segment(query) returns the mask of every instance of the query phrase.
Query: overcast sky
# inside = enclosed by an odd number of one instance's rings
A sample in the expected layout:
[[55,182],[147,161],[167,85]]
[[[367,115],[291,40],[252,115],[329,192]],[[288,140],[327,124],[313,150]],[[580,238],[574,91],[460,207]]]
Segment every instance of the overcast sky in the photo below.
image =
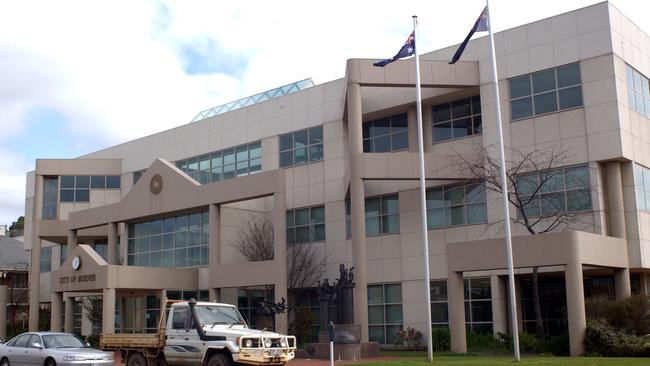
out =
[[[0,192],[0,224],[9,224],[24,212],[25,173],[33,169],[35,158],[70,158],[189,122],[200,111],[245,96],[309,77],[318,84],[343,77],[347,58],[386,58],[394,55],[412,29],[411,15],[418,14],[420,53],[459,43],[464,38],[485,5],[483,0],[431,1],[338,1],[119,1],[20,1],[0,1]],[[494,30],[499,31],[599,2],[592,0],[547,0],[541,1],[491,0]],[[639,0],[612,0],[613,4],[646,32],[650,31],[650,2]]]

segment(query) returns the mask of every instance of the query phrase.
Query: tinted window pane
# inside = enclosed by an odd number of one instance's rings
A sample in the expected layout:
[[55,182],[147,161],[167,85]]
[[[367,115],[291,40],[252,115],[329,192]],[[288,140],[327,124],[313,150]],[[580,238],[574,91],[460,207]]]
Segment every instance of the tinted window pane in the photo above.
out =
[[510,98],[516,98],[529,95],[531,94],[530,79],[529,75],[519,77],[515,78],[509,80],[509,86]]
[[565,174],[566,188],[568,189],[579,188],[590,187],[589,169],[585,166],[580,166],[582,167],[569,168],[565,170]]
[[445,123],[433,124],[433,141],[435,142],[447,140],[452,138],[452,132],[451,125],[450,121]]
[[285,151],[280,153],[280,167],[285,167],[293,165],[293,151],[289,150],[290,151]]
[[404,132],[393,134],[391,138],[392,138],[392,151],[406,149],[408,148],[408,135],[407,131],[404,131]]
[[89,192],[91,192],[87,189],[79,189],[75,190],[75,201],[78,202],[89,202]]
[[546,113],[553,112],[557,110],[557,99],[556,92],[550,92],[548,93],[542,94],[534,96],[534,100],[535,114],[541,114]]
[[73,202],[74,200],[74,190],[62,189],[60,192],[60,201],[63,202]]
[[487,222],[487,213],[485,204],[477,204],[473,205],[467,205],[467,223],[470,224],[483,223]]
[[111,189],[118,189],[120,188],[120,184],[121,178],[120,176],[107,176],[106,179],[106,188]]
[[258,142],[256,143],[252,143],[248,145],[249,153],[249,158],[251,159],[256,158],[260,158],[261,156],[261,144],[262,143]]
[[365,221],[366,228],[366,232],[367,236],[372,236],[381,234],[380,233],[381,227],[381,218],[379,217],[367,217]]
[[91,188],[101,189],[106,187],[105,176],[91,176]]
[[471,100],[468,98],[461,100],[452,102],[452,118],[455,119],[469,116],[471,113]]
[[577,107],[582,106],[583,102],[582,101],[582,97],[581,86],[574,87],[568,88],[559,91],[559,95],[560,109],[565,109]]
[[368,286],[368,304],[379,304],[383,303],[383,293],[382,286],[376,286],[372,285],[374,286]]
[[280,150],[282,151],[287,150],[293,148],[293,137],[291,133],[288,134],[280,135],[279,140],[280,138]]
[[306,146],[308,143],[308,130],[300,130],[302,131],[298,131],[294,132],[294,147],[296,148]]
[[473,118],[473,123],[474,133],[477,134],[482,133],[482,116],[480,115],[475,115]]
[[433,107],[433,120],[434,122],[438,122],[447,121],[451,119],[451,111],[449,103],[439,105]]
[[581,79],[580,74],[580,69],[579,64],[575,63],[577,64],[568,65],[557,68],[558,86],[560,88],[573,85],[580,84]]
[[472,134],[472,122],[471,118],[465,118],[463,119],[454,121],[453,124],[453,137],[456,138],[461,137],[468,136]]
[[408,124],[407,115],[406,113],[402,113],[394,116],[391,116],[391,131],[393,132],[406,131],[407,129]]
[[323,141],[323,131],[322,126],[317,126],[319,127],[314,127],[309,129],[309,142],[310,144],[314,144],[319,143]]
[[236,148],[236,161],[239,162],[245,161],[249,159],[248,154],[248,147],[246,146],[240,146]]
[[234,149],[228,149],[223,151],[223,161],[224,165],[230,164],[234,164],[235,162],[235,154]]
[[377,137],[373,139],[373,144],[374,152],[378,153],[391,151],[391,136],[389,135],[382,135],[384,136]]
[[556,88],[555,77],[555,69],[549,70],[533,74],[532,77],[533,85],[533,89],[534,93],[538,93],[547,91],[552,90]]
[[376,136],[388,134],[390,131],[390,119],[388,118],[383,118],[373,121],[372,126],[370,130],[371,136]]
[[74,176],[61,176],[60,179],[60,187],[63,188],[74,188]]
[[532,116],[532,99],[530,97],[511,101],[511,109],[512,119],[519,119],[528,117]]
[[576,212],[590,210],[592,209],[590,189],[579,189],[581,190],[567,191],[567,212]]
[[481,113],[481,105],[480,96],[476,96],[472,97],[472,112],[473,114],[477,114]]
[[294,155],[294,164],[296,165],[306,163],[308,160],[308,151],[306,147],[301,147],[303,148],[298,148],[294,150],[293,149]]
[[309,157],[310,161],[319,161],[323,159],[323,144],[316,144],[318,145],[313,145],[309,147]]
[[90,186],[90,177],[88,176],[76,176],[75,179],[75,187],[78,188],[89,188]]
[[556,215],[565,211],[564,202],[564,194],[561,192],[557,193],[543,194],[541,197],[541,203],[542,215]]

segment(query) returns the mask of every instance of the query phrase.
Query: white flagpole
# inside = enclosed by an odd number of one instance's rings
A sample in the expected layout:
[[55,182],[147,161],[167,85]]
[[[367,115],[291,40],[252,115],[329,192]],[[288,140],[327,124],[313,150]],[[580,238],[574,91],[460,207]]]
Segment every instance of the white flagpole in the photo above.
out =
[[509,300],[514,350],[514,355],[515,361],[520,361],[520,355],[517,318],[515,294],[514,271],[512,246],[510,220],[508,196],[508,189],[506,177],[505,157],[504,148],[501,111],[497,72],[497,68],[493,33],[492,29],[491,14],[489,7],[489,0],[486,0],[488,26],[494,88],[495,99],[496,103],[497,129],[500,164],[500,175],[502,187],[505,230],[505,237],[507,252],[507,259],[509,286]]
[[428,361],[432,362],[433,358],[431,313],[429,256],[426,199],[425,173],[424,162],[424,151],[421,96],[420,71],[418,49],[417,24],[417,16],[413,15],[413,20],[415,47],[414,51],[416,72],[416,101],[417,121],[419,160],[420,189],[421,207],[421,222],[423,239],[424,259],[424,277],[427,320],[427,335],[426,333],[428,356]]

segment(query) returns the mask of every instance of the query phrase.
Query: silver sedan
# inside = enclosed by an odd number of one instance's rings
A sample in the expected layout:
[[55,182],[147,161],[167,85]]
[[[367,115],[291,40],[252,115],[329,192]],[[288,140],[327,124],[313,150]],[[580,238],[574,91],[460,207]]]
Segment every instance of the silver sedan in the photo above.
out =
[[111,353],[89,348],[88,344],[83,342],[77,337],[72,334],[51,332],[29,332],[15,337],[6,343],[0,345],[0,366],[63,366],[67,365],[103,366],[113,365],[113,358]]

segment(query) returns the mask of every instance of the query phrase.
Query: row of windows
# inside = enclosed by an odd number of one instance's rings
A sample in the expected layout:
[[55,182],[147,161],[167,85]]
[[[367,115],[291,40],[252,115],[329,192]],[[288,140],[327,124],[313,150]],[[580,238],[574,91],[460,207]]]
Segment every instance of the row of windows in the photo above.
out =
[[[400,222],[399,215],[399,197],[397,194],[374,197],[365,199],[365,218],[366,236],[372,236],[399,233]],[[351,238],[351,209],[350,202],[346,200],[346,234],[347,238]]]
[[261,144],[258,140],[257,142],[240,145],[235,147],[214,152],[177,161],[176,166],[195,180],[202,184],[218,181],[251,174],[261,171]]
[[486,193],[484,184],[470,184],[472,185],[448,186],[438,187],[427,190],[426,195],[428,229],[434,229],[444,227],[468,224],[487,223]]
[[179,267],[203,265],[208,264],[209,231],[208,212],[181,215],[152,221],[133,224],[129,224],[128,234],[127,265],[159,267]]
[[647,78],[629,65],[626,64],[626,75],[628,90],[628,101],[630,108],[647,117],[650,118],[650,87],[648,78]]
[[406,112],[392,116],[369,121],[363,122],[362,127],[363,151],[377,153],[404,150],[408,148],[408,121]]
[[318,126],[310,128],[284,134],[279,136],[279,163],[280,167],[287,167],[305,164],[311,162],[323,160],[323,130],[322,126]]
[[59,200],[62,202],[89,202],[90,198],[90,189],[120,189],[120,175],[112,175],[108,176],[60,176],[60,185]]
[[287,244],[295,244],[320,241],[325,241],[325,210],[324,206],[316,206],[309,208],[287,210],[286,215],[286,238]]
[[432,107],[433,129],[432,127],[433,137],[433,142],[439,142],[482,133],[482,128],[481,105],[480,96],[472,97],[437,105]]

